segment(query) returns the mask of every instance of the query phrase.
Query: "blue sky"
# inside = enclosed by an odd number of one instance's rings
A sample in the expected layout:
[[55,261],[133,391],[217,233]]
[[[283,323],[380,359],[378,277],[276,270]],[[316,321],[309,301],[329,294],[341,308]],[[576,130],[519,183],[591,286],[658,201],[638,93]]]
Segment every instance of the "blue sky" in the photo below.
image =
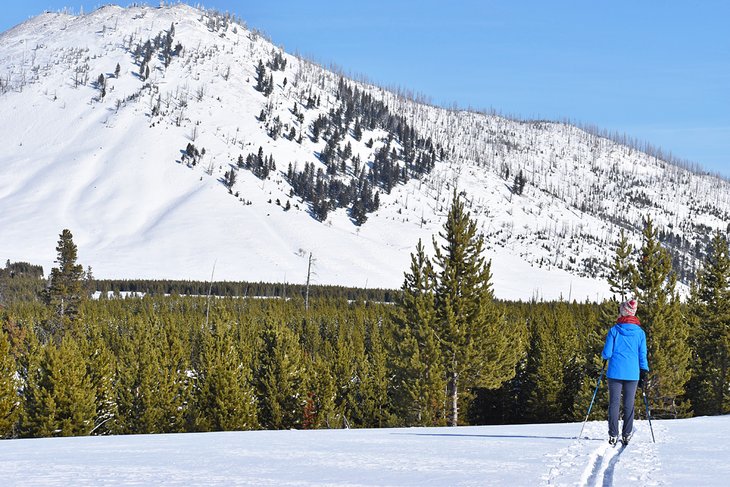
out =
[[[369,0],[358,2],[323,0],[288,0],[243,2],[207,0],[204,5],[237,14],[252,27],[260,29],[290,52],[299,52],[326,65],[333,63],[352,74],[362,74],[381,85],[402,87],[424,95],[434,103],[465,108],[488,109],[525,118],[569,119],[632,136],[730,178],[730,1],[706,0],[702,2],[615,0],[611,2],[557,1],[462,0],[457,2],[429,0]],[[81,6],[88,12],[102,2],[30,0],[5,2],[0,17],[0,30],[4,30],[46,9],[55,11],[68,6],[76,14]]]

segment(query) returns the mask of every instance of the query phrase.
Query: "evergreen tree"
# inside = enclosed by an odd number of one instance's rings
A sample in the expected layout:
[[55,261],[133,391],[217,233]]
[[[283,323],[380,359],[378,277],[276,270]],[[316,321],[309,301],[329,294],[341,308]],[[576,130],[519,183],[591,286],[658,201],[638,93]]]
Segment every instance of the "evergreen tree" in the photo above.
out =
[[483,237],[477,233],[477,225],[465,208],[458,193],[454,190],[451,207],[441,237],[443,244],[439,246],[434,238],[435,258],[438,278],[435,297],[436,321],[436,334],[439,340],[448,383],[449,409],[449,425],[458,425],[459,390],[467,391],[471,387],[497,388],[504,382],[514,376],[516,364],[522,352],[524,330],[518,326],[505,323],[495,304],[491,286],[491,262],[486,262],[483,255],[484,245]]
[[337,388],[331,365],[334,361],[334,353],[331,343],[323,343],[322,349],[319,354],[311,357],[309,361],[309,389],[303,414],[303,428],[307,429],[324,427],[328,428],[337,427],[339,414],[336,402],[337,396]]
[[102,101],[106,94],[106,79],[103,73],[102,72],[97,79],[97,87],[99,90],[100,94],[100,98]]
[[21,402],[18,393],[18,389],[19,385],[16,378],[16,366],[14,357],[12,355],[9,342],[6,338],[4,330],[0,329],[0,439],[13,437],[20,417],[21,410]]
[[676,278],[672,271],[671,258],[667,250],[660,245],[657,236],[658,234],[650,217],[645,220],[643,240],[638,267],[638,281],[639,315],[647,336],[647,342],[649,365],[651,370],[646,388],[648,395],[653,403],[653,410],[657,416],[674,417],[683,416],[687,411],[687,404],[681,399],[685,392],[685,386],[690,377],[689,364],[690,352],[688,344],[689,328],[687,322],[681,314],[679,298],[675,292]]
[[46,332],[57,338],[59,333],[75,321],[79,314],[80,305],[86,296],[84,284],[84,275],[83,266],[76,263],[77,255],[77,248],[73,241],[73,237],[69,229],[64,229],[61,234],[56,248],[59,267],[52,268],[49,278],[49,283],[46,295],[46,302],[54,312],[47,325]]
[[390,354],[393,377],[391,384],[395,413],[406,426],[433,426],[445,424],[444,405],[446,398],[446,377],[439,344],[435,329],[435,295],[436,277],[431,263],[426,254],[420,239],[415,253],[411,255],[410,269],[405,276],[393,321],[393,335]]
[[153,393],[151,383],[154,372],[151,365],[155,351],[152,347],[152,337],[150,332],[136,322],[126,323],[124,331],[116,347],[119,364],[114,386],[118,411],[116,433],[123,434],[134,434],[150,432],[148,424],[142,424],[142,418],[148,408],[149,396]]
[[[586,331],[586,335],[582,338],[584,345],[580,360],[582,369],[579,389],[576,397],[573,418],[577,420],[583,420],[595,390],[597,380],[603,366],[601,353],[609,328],[615,324],[620,303],[637,295],[636,287],[639,277],[635,262],[634,248],[629,242],[622,228],[615,250],[615,255],[609,266],[609,274],[607,279],[611,291],[620,301],[613,299],[605,301],[600,305],[597,320],[593,319],[585,321],[590,324],[596,323],[596,326],[590,326]],[[608,398],[607,389],[602,387],[596,395],[590,417],[592,419],[605,419],[608,405]],[[643,314],[643,304],[641,309],[639,314]]]
[[[618,303],[612,300],[606,300],[596,308],[594,304],[583,316],[576,316],[576,323],[580,330],[578,335],[580,344],[582,345],[579,359],[580,371],[579,384],[574,403],[573,419],[583,421],[593,396],[599,376],[602,376],[602,384],[606,384],[605,371],[601,372],[603,366],[602,351],[608,331],[616,323]],[[608,401],[608,388],[603,386],[598,389],[590,415],[590,420],[607,419]]]
[[367,319],[367,340],[366,345],[368,362],[367,373],[365,380],[365,412],[366,422],[373,427],[383,427],[390,426],[395,419],[391,413],[392,407],[388,390],[390,378],[387,363],[387,352],[382,333],[382,320]]
[[224,186],[228,189],[230,194],[232,192],[232,188],[235,184],[237,175],[234,168],[231,168],[224,174],[223,181]]
[[263,92],[265,96],[269,96],[273,93],[274,85],[273,74],[270,74],[264,90]]
[[256,68],[257,79],[256,90],[263,93],[267,90],[267,83],[268,79],[266,75],[266,69],[264,65],[262,60],[260,60]]
[[101,336],[101,329],[96,326],[87,331],[87,337],[82,343],[82,353],[85,355],[87,374],[92,388],[94,392],[96,411],[94,423],[91,434],[100,435],[112,434],[116,432],[117,408],[114,386],[116,363],[115,357]]
[[363,133],[361,124],[359,118],[357,118],[355,122],[355,125],[353,131],[353,136],[355,140],[360,141],[362,139]]
[[565,420],[572,416],[573,401],[578,389],[572,381],[577,375],[576,369],[579,352],[579,346],[572,315],[564,304],[558,303],[550,306],[552,308],[534,316],[530,324],[530,345],[527,357],[526,372],[523,386],[526,399],[524,403],[529,420],[540,422]]
[[93,429],[96,412],[94,390],[87,373],[85,361],[78,344],[71,336],[65,336],[59,345],[50,343],[45,346],[38,370],[34,371],[32,380],[26,393],[27,433],[33,437],[88,435]]
[[622,228],[615,252],[615,256],[609,268],[608,282],[612,293],[618,296],[621,302],[622,302],[636,295],[635,284],[638,278],[636,267],[633,262],[633,246],[627,242],[628,240]]
[[191,383],[188,376],[190,352],[170,324],[152,320],[149,325],[135,323],[130,331],[131,337],[123,341],[116,387],[119,415],[119,427],[122,433],[164,433],[185,431],[189,414]]
[[165,433],[185,431],[191,396],[192,383],[187,375],[190,369],[190,351],[175,324],[166,321],[158,327],[157,346],[164,352],[159,355],[159,360],[156,364],[154,390],[152,408],[156,412],[159,422],[156,427],[157,431]]
[[261,346],[257,370],[255,376],[255,381],[259,399],[259,411],[258,416],[261,426],[267,429],[286,429],[302,426],[303,412],[306,400],[306,387],[302,356],[297,339],[286,326],[269,324],[261,336]]
[[227,326],[216,326],[212,331],[203,333],[200,363],[196,371],[197,390],[195,396],[196,429],[203,431],[249,430],[257,427],[255,394],[251,384],[252,379],[250,365],[243,360],[243,355],[234,344],[232,330]]
[[363,402],[363,383],[367,370],[364,337],[364,331],[349,322],[343,322],[337,324],[333,365],[337,394],[336,403],[338,415],[342,420],[344,426],[348,427],[351,425],[364,426],[365,414]]
[[526,182],[527,181],[523,174],[521,169],[515,177],[513,182],[512,191],[515,194],[520,195],[523,193]]
[[688,386],[688,391],[695,413],[699,415],[730,413],[730,254],[726,238],[717,230],[713,237],[696,286],[693,287],[689,307],[690,313],[689,318],[693,332],[691,336],[692,350],[692,377]]

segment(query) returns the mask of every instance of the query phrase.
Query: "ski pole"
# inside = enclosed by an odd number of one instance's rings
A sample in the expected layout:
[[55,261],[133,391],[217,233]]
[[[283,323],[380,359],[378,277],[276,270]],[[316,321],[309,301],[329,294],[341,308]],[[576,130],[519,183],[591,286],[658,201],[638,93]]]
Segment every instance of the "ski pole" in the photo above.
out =
[[578,438],[582,438],[582,433],[589,416],[597,394],[602,378],[606,365],[606,360],[604,360],[600,375],[599,376],[596,387],[591,400],[586,417],[584,421]]
[[645,391],[642,387],[642,394],[645,404],[647,413],[647,417],[649,424],[653,442],[655,443],[655,439],[651,422],[651,416],[648,399]]

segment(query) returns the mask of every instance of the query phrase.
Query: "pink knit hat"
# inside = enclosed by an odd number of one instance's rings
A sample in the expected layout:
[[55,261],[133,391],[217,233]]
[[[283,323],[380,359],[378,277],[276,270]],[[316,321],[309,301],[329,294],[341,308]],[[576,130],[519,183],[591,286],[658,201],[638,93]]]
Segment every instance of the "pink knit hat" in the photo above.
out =
[[622,303],[619,308],[619,314],[622,316],[635,316],[637,309],[638,304],[635,299],[631,299]]

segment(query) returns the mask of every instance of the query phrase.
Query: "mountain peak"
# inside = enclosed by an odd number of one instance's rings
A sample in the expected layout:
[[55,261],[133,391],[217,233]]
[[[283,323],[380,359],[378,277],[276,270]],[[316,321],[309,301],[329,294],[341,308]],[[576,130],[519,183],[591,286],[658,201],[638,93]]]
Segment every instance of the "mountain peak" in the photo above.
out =
[[367,287],[399,287],[418,238],[429,241],[441,228],[452,189],[458,186],[485,236],[493,266],[495,294],[500,298],[599,299],[608,295],[605,274],[620,228],[639,246],[642,218],[650,214],[661,228],[663,241],[672,251],[684,279],[688,279],[711,229],[725,229],[730,207],[727,181],[695,174],[633,144],[562,123],[512,120],[495,115],[451,110],[421,104],[400,94],[354,81],[285,52],[229,16],[180,4],[167,7],[104,7],[81,16],[42,14],[2,34],[0,49],[0,129],[8,150],[0,161],[0,257],[52,266],[56,236],[64,227],[73,230],[82,264],[92,266],[98,278],[207,279],[216,261],[216,279],[304,282],[310,252],[316,257],[314,282]]

